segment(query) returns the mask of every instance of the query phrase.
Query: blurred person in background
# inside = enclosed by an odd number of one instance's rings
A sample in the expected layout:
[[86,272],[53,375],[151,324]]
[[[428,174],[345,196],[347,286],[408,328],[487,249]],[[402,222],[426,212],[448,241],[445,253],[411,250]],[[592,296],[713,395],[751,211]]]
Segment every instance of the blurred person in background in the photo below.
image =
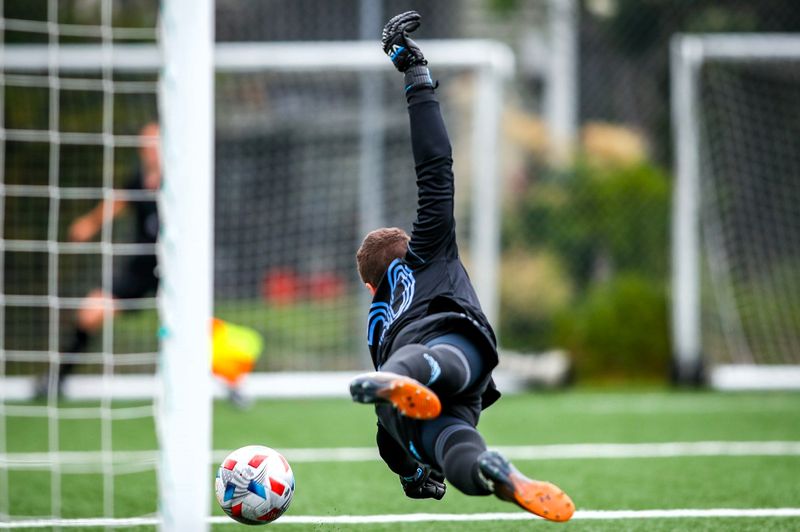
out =
[[421,16],[412,10],[392,18],[384,27],[381,47],[404,77],[418,190],[417,217],[410,236],[400,228],[381,228],[367,234],[356,256],[360,277],[373,296],[366,335],[376,371],[357,376],[349,385],[352,400],[374,405],[378,420],[377,443],[381,457],[399,478],[404,494],[413,499],[440,499],[446,494],[445,480],[467,495],[492,495],[552,521],[566,521],[574,514],[573,502],[561,489],[551,483],[527,478],[498,452],[489,450],[477,427],[481,412],[500,397],[491,375],[498,362],[495,335],[483,311],[460,258],[455,236],[453,163],[451,146],[435,93],[435,86],[420,47],[407,35],[419,27]]
[[[114,301],[154,296],[159,286],[157,258],[154,253],[120,257],[121,266],[114,274],[110,293],[100,288],[90,290],[75,315],[75,322],[62,349],[63,354],[85,353],[92,337],[101,330],[106,316],[104,309],[110,304],[113,314],[118,311]],[[243,377],[250,373],[262,351],[263,340],[257,331],[214,318],[211,325],[212,343],[212,371],[226,386],[228,398],[235,407],[246,408],[251,402],[239,392]],[[112,200],[102,200],[88,212],[75,220],[68,229],[68,238],[74,242],[86,242],[96,238],[105,223],[110,223],[128,210],[133,210],[134,244],[155,244],[158,236],[159,222],[157,203],[153,197],[139,200]],[[159,140],[160,136],[159,125],[151,121],[140,130],[139,166],[124,185],[124,191],[156,191],[161,187],[162,171]],[[65,379],[76,369],[76,361],[61,362],[58,372],[42,374],[35,384],[35,397],[45,398],[54,385],[58,397],[62,394]]]
[[[122,266],[114,274],[110,292],[100,288],[93,289],[85,297],[75,315],[75,322],[62,348],[62,353],[72,354],[85,352],[91,339],[102,327],[105,317],[105,308],[110,305],[113,313],[117,311],[114,300],[139,298],[155,294],[158,288],[157,261],[155,253],[125,256],[120,259]],[[68,229],[68,240],[75,242],[86,242],[95,238],[106,223],[110,223],[130,208],[133,212],[134,242],[138,244],[156,244],[159,228],[157,201],[153,198],[141,200],[102,200],[88,212],[75,220]],[[159,143],[159,125],[151,121],[140,130],[139,166],[123,186],[125,191],[157,191],[161,185],[162,172]],[[59,371],[46,373],[37,380],[35,388],[36,397],[45,397],[54,385],[57,395],[61,395],[65,378],[75,371],[76,362],[61,362]]]

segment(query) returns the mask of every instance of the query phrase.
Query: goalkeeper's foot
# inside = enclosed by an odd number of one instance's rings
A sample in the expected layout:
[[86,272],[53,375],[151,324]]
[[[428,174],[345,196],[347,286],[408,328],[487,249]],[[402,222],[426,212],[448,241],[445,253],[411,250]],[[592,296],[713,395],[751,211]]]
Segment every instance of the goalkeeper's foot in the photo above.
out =
[[529,512],[549,520],[562,522],[570,519],[574,512],[574,504],[568,495],[552,483],[529,479],[521,473],[497,451],[484,451],[478,458],[479,469],[481,474],[490,490],[501,500],[512,502]]
[[427,387],[412,378],[389,372],[373,372],[360,375],[354,378],[350,385],[350,391],[353,401],[366,404],[385,402],[391,403],[404,416],[415,419],[432,419],[438,417],[441,412],[441,404],[437,395]]

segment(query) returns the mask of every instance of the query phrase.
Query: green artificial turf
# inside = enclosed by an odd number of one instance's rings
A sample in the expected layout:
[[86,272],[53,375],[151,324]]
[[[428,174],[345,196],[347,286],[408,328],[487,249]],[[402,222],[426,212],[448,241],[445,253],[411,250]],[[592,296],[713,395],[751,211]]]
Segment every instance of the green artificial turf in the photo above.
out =
[[[508,396],[485,412],[479,426],[490,446],[590,443],[627,443],[716,441],[800,441],[800,393],[751,393],[677,392],[657,391],[578,391]],[[572,496],[579,510],[613,510],[800,507],[800,456],[686,456],[665,458],[617,458],[514,460],[519,469],[531,476],[556,482]],[[395,477],[379,460],[352,462],[293,462],[297,486],[295,497],[287,515],[302,516],[372,515],[382,514],[515,512],[517,508],[492,497],[466,497],[452,488],[442,502],[406,500]],[[251,443],[283,448],[373,447],[375,422],[372,409],[343,400],[261,400],[245,412],[219,401],[214,408],[214,448],[224,452]],[[98,517],[111,507],[116,518],[156,512],[156,482],[153,470],[120,472],[112,478],[94,474],[78,474],[67,468],[60,477],[59,490],[53,490],[53,476],[47,471],[8,471],[10,512],[16,518],[48,515],[58,509],[63,517]],[[306,525],[272,525],[280,530],[442,531],[562,529],[575,530],[800,530],[800,518],[683,518],[574,521],[563,526],[539,521]],[[61,420],[57,425],[41,418],[5,417],[8,453],[47,451],[53,426],[59,426],[58,441],[62,451],[100,450],[102,425],[98,420]],[[151,418],[114,421],[110,429],[115,450],[147,450],[155,447],[154,424]],[[245,529],[233,522],[213,525],[214,530]],[[214,467],[209,467],[209,495],[212,499]],[[63,408],[88,407],[89,403],[62,403]],[[60,509],[50,507],[50,500],[60,494]],[[223,516],[221,510],[213,503],[213,516]],[[114,500],[103,497],[113,486]]]

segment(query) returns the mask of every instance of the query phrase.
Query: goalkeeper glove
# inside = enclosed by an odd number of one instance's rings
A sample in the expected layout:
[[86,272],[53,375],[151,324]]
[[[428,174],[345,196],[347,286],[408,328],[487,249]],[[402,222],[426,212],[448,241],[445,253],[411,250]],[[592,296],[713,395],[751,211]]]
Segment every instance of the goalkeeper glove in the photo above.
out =
[[383,28],[381,43],[384,52],[389,56],[397,70],[404,73],[410,68],[417,65],[426,65],[427,63],[418,45],[409,37],[408,33],[415,31],[420,25],[421,16],[416,11],[409,11],[392,17]]
[[443,482],[443,477],[428,466],[420,464],[414,475],[407,477],[400,476],[400,482],[407,497],[414,499],[422,499],[433,498],[439,501],[445,496],[446,486]]

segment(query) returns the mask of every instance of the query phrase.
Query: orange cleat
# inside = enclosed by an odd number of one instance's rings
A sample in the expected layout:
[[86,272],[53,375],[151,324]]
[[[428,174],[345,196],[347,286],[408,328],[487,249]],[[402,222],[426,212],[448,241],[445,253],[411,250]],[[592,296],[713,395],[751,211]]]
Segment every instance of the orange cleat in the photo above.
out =
[[439,416],[441,412],[441,403],[438,397],[431,389],[412,378],[389,372],[373,372],[360,375],[353,379],[350,385],[350,393],[353,401],[366,404],[385,402],[391,403],[401,414],[407,417],[420,420],[433,419]]
[[563,522],[568,520],[572,517],[575,507],[569,496],[552,483],[530,479],[518,471],[515,467],[496,451],[485,451],[478,458],[480,472],[496,496],[502,500],[512,502],[529,512],[552,521]]

